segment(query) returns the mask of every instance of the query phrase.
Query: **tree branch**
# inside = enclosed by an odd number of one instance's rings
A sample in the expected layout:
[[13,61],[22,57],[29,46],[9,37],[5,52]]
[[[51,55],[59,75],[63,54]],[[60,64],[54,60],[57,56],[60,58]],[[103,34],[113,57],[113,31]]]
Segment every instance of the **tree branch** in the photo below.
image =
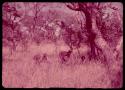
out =
[[65,4],[69,9],[77,11],[81,11],[82,10],[78,7],[76,8],[73,3],[72,6],[68,4],[69,5]]

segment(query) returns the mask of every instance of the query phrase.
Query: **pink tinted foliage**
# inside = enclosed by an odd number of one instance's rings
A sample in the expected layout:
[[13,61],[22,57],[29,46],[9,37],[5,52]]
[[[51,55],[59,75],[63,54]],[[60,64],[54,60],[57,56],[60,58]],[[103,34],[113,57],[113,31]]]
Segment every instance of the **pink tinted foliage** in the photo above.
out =
[[45,54],[36,53],[38,54],[36,54],[33,56],[33,60],[36,65],[39,65],[44,62],[48,62],[47,58],[47,54],[43,53]]
[[[38,49],[32,50],[34,55],[32,57],[33,64],[34,64],[39,67],[41,67],[41,63],[44,64],[44,62],[48,62],[49,58],[52,62],[53,59],[58,59],[58,64],[69,65],[74,67],[80,64],[84,67],[85,63],[83,62],[89,62],[91,65],[91,61],[97,64],[103,64],[106,69],[108,66],[108,70],[112,70],[110,68],[111,68],[115,60],[112,58],[114,54],[113,51],[112,46],[116,46],[120,36],[122,35],[120,24],[117,20],[117,18],[112,18],[114,19],[109,20],[110,17],[103,19],[101,10],[107,7],[99,7],[102,5],[98,3],[73,3],[66,5],[69,9],[76,11],[79,11],[84,14],[84,19],[80,20],[86,23],[84,24],[81,22],[77,24],[76,23],[73,16],[71,19],[71,14],[65,14],[64,11],[64,7],[62,13],[64,13],[65,19],[62,14],[61,16],[58,11],[59,10],[51,10],[40,8],[41,5],[35,3],[33,8],[33,12],[31,11],[32,12],[25,11],[25,13],[33,13],[34,15],[32,16],[24,15],[24,18],[21,19],[21,16],[14,6],[4,3],[3,7],[4,12],[3,25],[3,45],[6,46],[8,45],[10,48],[15,49],[19,45],[21,45],[30,49],[30,46],[37,47],[39,44]],[[110,75],[114,75],[114,77],[111,82],[113,88],[114,87],[118,87],[120,86],[122,81],[122,76],[120,71],[120,73],[112,74],[112,71],[110,71]],[[60,37],[56,37],[55,33],[56,29],[55,27],[57,27],[61,28],[60,33]],[[62,50],[61,45],[63,48],[67,46],[70,49]],[[105,46],[104,48],[101,42],[103,41],[106,42]],[[20,27],[26,27],[26,32]],[[101,37],[102,41],[94,42],[99,39]],[[94,24],[97,30],[94,30],[93,26]],[[120,55],[116,54],[118,55],[118,59],[121,59]],[[93,25],[93,18],[96,18],[94,19],[95,21]],[[59,20],[58,22],[58,19],[62,19],[62,18],[65,20]],[[22,19],[17,22],[15,20]],[[44,48],[44,44],[46,44],[45,47],[47,48]],[[26,54],[31,54],[32,52],[28,53]],[[78,18],[80,18],[81,19],[82,18],[78,16]],[[43,53],[38,53],[39,51]],[[93,66],[92,68],[91,72],[92,70],[93,72]],[[77,26],[77,25],[81,25],[82,26]],[[52,52],[51,54],[51,50],[52,48]],[[111,59],[110,57],[109,55],[111,55]],[[80,73],[82,73],[81,70]],[[69,21],[67,20],[70,19]],[[86,51],[83,50],[85,49]]]
[[114,74],[114,78],[111,80],[111,84],[113,88],[121,88],[123,84],[123,72],[122,71],[118,71],[116,74],[115,76]]
[[41,60],[41,55],[39,54],[37,54],[33,56],[33,60],[34,60],[36,64],[40,64]]
[[67,63],[69,60],[69,58],[72,52],[72,50],[68,50],[70,51],[61,51],[59,54],[59,56],[61,60],[61,64]]

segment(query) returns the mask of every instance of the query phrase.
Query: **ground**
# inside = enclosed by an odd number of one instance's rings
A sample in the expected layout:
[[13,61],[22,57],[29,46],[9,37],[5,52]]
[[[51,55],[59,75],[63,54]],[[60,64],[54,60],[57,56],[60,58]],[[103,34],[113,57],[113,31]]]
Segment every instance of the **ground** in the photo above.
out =
[[[13,52],[13,54],[11,55],[9,55],[9,50],[7,50],[7,46],[3,48],[3,52],[5,59],[3,62],[2,73],[2,81],[3,87],[82,87],[80,88],[89,87],[109,87],[107,86],[111,83],[108,80],[108,76],[106,76],[106,69],[100,65],[96,63],[87,63],[82,65],[78,65],[73,68],[69,66],[65,67],[65,68],[59,64],[58,63],[58,55],[56,54],[60,51],[58,50],[62,50],[66,51],[68,49],[66,45],[62,42],[61,42],[59,46],[54,46],[56,45],[53,43],[42,43],[41,45],[37,46],[33,43],[29,45],[29,47],[27,51],[21,51],[21,48],[18,47],[17,51]],[[37,54],[38,53],[47,53],[48,55],[48,62],[45,62],[39,65],[36,65],[32,59],[35,54]],[[57,53],[55,51],[55,48],[57,47]]]

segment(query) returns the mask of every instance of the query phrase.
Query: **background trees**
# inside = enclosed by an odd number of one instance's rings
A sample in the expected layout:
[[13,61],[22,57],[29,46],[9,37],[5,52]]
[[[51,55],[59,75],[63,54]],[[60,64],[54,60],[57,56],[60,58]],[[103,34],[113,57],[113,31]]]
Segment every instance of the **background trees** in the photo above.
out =
[[[49,39],[54,39],[50,41],[54,41],[56,37],[55,33],[57,27],[63,28],[60,30],[62,38],[63,37],[65,42],[71,46],[69,47],[76,46],[80,46],[80,44],[84,42],[84,43],[88,44],[91,49],[92,55],[89,55],[92,57],[95,53],[96,56],[96,51],[98,51],[97,46],[99,49],[99,43],[101,47],[101,45],[98,40],[97,37],[99,37],[106,43],[107,47],[108,48],[112,47],[112,49],[116,49],[115,48],[119,39],[122,35],[122,21],[121,23],[122,14],[119,14],[119,13],[121,9],[116,7],[111,3],[66,3],[65,5],[71,10],[75,12],[75,11],[81,14],[80,16],[76,15],[75,19],[72,14],[72,16],[61,11],[62,10],[54,9],[52,10],[46,7],[47,5],[43,3],[44,4],[38,3],[30,4],[25,3],[24,6],[24,14],[20,14],[21,12],[18,7],[20,7],[15,3],[4,3],[3,6],[3,38],[8,37],[12,39],[10,40],[14,42],[18,41],[22,42],[26,40],[26,38],[30,39],[34,42],[41,42],[45,37]],[[55,21],[58,20],[62,23],[61,25],[57,25]],[[28,27],[25,31],[24,30],[23,32],[21,27]],[[26,31],[28,33],[23,33]],[[32,9],[31,11],[28,9]],[[110,10],[110,12],[107,11]],[[61,15],[64,14],[65,13],[65,15]]]
[[[12,48],[12,49],[16,49],[16,47],[19,40],[20,42],[21,38],[21,32],[18,30],[20,26],[18,22],[16,21],[19,21],[21,17],[18,13],[18,12],[15,7],[8,4],[9,3],[4,3],[2,8],[3,14],[2,18],[3,20],[3,25],[2,23],[3,31],[3,42],[7,42],[2,44],[6,46],[10,45]],[[9,44],[10,42],[11,44],[12,45]]]

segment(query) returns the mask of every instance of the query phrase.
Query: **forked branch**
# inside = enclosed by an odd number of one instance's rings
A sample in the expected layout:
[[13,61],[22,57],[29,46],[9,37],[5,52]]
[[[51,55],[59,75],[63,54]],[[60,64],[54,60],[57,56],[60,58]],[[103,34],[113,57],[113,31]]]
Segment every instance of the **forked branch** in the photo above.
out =
[[69,3],[71,4],[68,3],[66,4],[65,4],[69,9],[77,11],[81,11],[82,10],[78,7],[80,6],[73,3]]

